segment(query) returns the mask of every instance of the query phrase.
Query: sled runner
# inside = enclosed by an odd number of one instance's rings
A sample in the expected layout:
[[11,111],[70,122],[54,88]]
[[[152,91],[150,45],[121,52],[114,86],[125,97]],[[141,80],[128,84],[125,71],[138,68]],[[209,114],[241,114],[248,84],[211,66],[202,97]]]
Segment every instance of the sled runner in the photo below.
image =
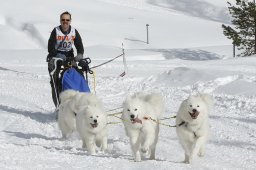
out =
[[77,62],[73,59],[75,58],[67,58],[64,62],[62,59],[58,58],[53,58],[54,60],[54,70],[51,71],[50,74],[52,81],[52,96],[55,106],[58,107],[60,103],[59,98],[59,94],[63,91],[70,89],[75,90],[81,92],[90,92],[90,89],[88,83],[88,73],[93,74],[92,70],[88,67],[91,62],[90,58],[85,58],[80,60],[77,66]]

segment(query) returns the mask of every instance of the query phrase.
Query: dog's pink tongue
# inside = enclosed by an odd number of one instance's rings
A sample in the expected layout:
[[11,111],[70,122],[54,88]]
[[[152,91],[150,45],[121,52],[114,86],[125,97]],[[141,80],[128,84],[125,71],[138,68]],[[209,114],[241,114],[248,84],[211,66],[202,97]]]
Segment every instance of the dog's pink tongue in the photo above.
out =
[[134,118],[132,123],[138,123],[142,124],[142,122],[137,116],[135,119]]
[[194,119],[196,119],[199,114],[199,112],[197,110],[196,112],[190,113],[191,117]]
[[90,125],[94,128],[98,127],[97,126],[97,123],[93,124]]

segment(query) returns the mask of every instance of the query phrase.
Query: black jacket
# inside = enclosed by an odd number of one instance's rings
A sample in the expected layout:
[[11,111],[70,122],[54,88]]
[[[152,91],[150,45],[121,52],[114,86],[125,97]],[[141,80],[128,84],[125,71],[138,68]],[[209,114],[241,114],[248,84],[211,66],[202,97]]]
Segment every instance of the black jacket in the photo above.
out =
[[[49,61],[51,58],[56,56],[58,52],[59,53],[64,53],[66,57],[74,57],[73,48],[71,51],[67,52],[62,52],[55,49],[55,45],[57,41],[56,38],[56,32],[55,27],[52,31],[48,41],[48,51],[49,53],[47,57],[47,61]],[[77,53],[84,54],[84,50],[82,40],[80,35],[76,29],[75,28],[76,37],[75,35],[74,44],[76,48],[77,52]],[[70,32],[71,30],[71,25],[69,28],[68,32],[66,33],[61,29],[61,26],[59,26],[61,31],[65,34],[71,33]]]

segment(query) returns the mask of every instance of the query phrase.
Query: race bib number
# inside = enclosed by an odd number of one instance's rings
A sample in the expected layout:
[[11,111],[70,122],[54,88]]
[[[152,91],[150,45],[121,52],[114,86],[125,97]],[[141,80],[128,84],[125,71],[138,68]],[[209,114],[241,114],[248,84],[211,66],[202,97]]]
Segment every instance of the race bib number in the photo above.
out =
[[72,47],[72,43],[70,42],[65,42],[65,40],[62,44],[62,48],[65,49],[70,49]]

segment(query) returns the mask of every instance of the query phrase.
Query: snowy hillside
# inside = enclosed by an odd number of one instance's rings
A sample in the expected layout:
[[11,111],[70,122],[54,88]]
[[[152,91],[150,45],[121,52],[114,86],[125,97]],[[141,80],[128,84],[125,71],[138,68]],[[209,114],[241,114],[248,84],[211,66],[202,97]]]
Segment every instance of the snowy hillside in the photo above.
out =
[[[256,152],[256,60],[255,56],[243,58],[232,58],[232,49],[231,42],[222,35],[221,23],[230,23],[226,8],[226,3],[222,0],[181,0],[177,1],[171,0],[68,0],[57,1],[47,0],[26,0],[20,1],[16,0],[0,1],[0,36],[2,40],[0,44],[0,149],[1,156],[0,163],[0,169],[37,170],[106,169],[116,170],[147,169],[239,169],[256,169]],[[128,74],[123,77],[118,77],[124,70],[122,59],[119,59],[95,69],[96,75],[96,89],[97,95],[103,102],[106,110],[119,108],[127,95],[138,91],[153,92],[160,92],[164,97],[166,106],[164,117],[168,117],[176,115],[180,103],[191,94],[202,93],[210,93],[214,98],[215,103],[210,115],[210,128],[211,136],[206,148],[206,155],[202,158],[197,158],[192,165],[182,163],[184,157],[183,150],[178,141],[175,129],[161,125],[155,160],[144,160],[140,162],[134,162],[128,138],[125,134],[123,123],[108,126],[108,137],[109,149],[108,153],[99,153],[95,156],[90,156],[87,151],[81,148],[82,144],[75,133],[68,141],[61,140],[61,133],[56,122],[55,108],[52,101],[49,80],[45,58],[47,54],[47,43],[51,30],[59,24],[59,14],[67,10],[72,14],[72,25],[76,27],[81,34],[84,44],[86,56],[92,59],[92,67],[117,56],[122,53],[122,42],[124,46],[128,69]],[[149,44],[146,44],[146,24],[149,24]],[[169,125],[175,125],[175,120],[171,119],[162,122]],[[108,117],[108,122],[118,122],[118,118]],[[93,90],[93,77],[89,76],[90,86]]]

